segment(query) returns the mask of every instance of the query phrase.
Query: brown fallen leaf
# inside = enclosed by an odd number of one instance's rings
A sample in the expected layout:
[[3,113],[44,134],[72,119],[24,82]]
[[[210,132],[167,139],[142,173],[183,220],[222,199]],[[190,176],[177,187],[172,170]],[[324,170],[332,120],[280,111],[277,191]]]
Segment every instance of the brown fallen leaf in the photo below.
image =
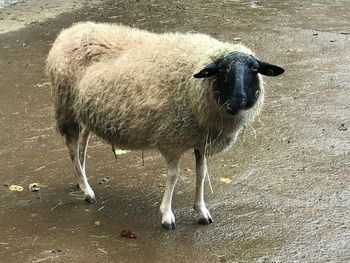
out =
[[128,229],[124,230],[122,230],[120,234],[121,237],[130,238],[137,238],[136,232],[135,234],[133,231],[132,231]]

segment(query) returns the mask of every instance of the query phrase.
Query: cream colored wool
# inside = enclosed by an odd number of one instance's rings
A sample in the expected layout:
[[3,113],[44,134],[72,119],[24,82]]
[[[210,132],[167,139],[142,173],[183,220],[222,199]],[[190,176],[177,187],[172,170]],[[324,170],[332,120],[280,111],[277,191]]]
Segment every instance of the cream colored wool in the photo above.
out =
[[142,30],[119,25],[87,23],[77,24],[63,31],[54,43],[47,60],[47,71],[52,83],[52,95],[59,130],[62,134],[66,133],[71,123],[78,123],[89,128],[96,134],[108,142],[122,148],[131,149],[157,148],[168,160],[181,154],[188,149],[195,148],[208,155],[220,152],[233,144],[241,129],[251,123],[262,107],[264,96],[263,82],[259,75],[260,96],[254,107],[248,110],[240,111],[239,115],[231,116],[217,103],[213,96],[214,78],[195,79],[193,75],[223,55],[236,51],[253,54],[246,46],[220,42],[207,35],[201,34],[185,34],[175,33],[157,34]]

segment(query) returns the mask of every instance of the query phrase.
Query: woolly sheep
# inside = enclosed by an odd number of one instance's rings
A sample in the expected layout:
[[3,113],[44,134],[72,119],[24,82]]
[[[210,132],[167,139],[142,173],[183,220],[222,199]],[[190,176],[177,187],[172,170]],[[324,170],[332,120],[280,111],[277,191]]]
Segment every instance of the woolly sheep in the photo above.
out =
[[95,202],[95,195],[88,183],[85,171],[85,158],[89,137],[92,132],[109,143],[125,149],[144,149],[157,148],[167,161],[167,175],[166,190],[160,207],[163,228],[175,229],[175,220],[171,207],[173,191],[178,177],[180,156],[189,149],[194,149],[196,162],[196,187],[194,208],[198,214],[199,224],[209,224],[214,221],[205,205],[203,193],[205,176],[207,171],[206,161],[209,156],[223,151],[233,144],[241,130],[252,122],[261,109],[265,97],[261,75],[276,76],[285,72],[282,68],[257,60],[251,50],[240,44],[223,43],[205,34],[188,34],[172,33],[158,34],[125,26],[87,22],[75,24],[70,28],[63,30],[54,43],[47,59],[47,72],[52,84],[52,97],[58,130],[65,139],[76,173],[77,182],[88,202]]

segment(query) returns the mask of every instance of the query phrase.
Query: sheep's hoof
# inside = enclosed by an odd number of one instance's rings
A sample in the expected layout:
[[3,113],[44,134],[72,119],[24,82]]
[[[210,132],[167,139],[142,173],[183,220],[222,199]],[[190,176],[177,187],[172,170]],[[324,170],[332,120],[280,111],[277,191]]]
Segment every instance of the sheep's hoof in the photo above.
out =
[[91,204],[97,203],[96,202],[96,198],[95,197],[87,196],[85,197],[85,201]]
[[175,230],[176,226],[176,225],[173,221],[172,223],[168,224],[170,223],[164,223],[163,222],[162,227],[168,230]]
[[210,218],[200,218],[198,222],[199,224],[204,225],[208,225],[213,223],[213,222],[212,218],[208,217]]

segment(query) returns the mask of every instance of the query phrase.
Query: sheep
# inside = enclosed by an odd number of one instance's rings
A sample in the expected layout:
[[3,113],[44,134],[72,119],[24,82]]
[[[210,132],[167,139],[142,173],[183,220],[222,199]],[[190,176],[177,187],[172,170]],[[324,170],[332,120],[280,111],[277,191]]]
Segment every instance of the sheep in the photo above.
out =
[[162,216],[161,225],[167,229],[175,229],[175,218],[171,208],[173,191],[178,178],[180,156],[187,151],[194,148],[196,167],[196,185],[194,207],[200,224],[209,224],[213,221],[204,201],[204,181],[207,171],[207,158],[213,155],[224,151],[233,145],[242,129],[252,123],[261,110],[264,99],[264,89],[261,75],[274,76],[281,75],[285,71],[280,67],[258,60],[250,49],[241,44],[224,43],[205,34],[191,33],[168,33],[158,34],[127,26],[102,23],[82,22],[62,31],[54,43],[47,59],[46,71],[52,83],[52,98],[58,131],[64,138],[75,169],[77,182],[87,201],[95,203],[95,195],[87,180],[85,169],[87,145],[91,132],[108,143],[126,149],[158,149],[167,162],[167,177],[166,188],[160,208]]

